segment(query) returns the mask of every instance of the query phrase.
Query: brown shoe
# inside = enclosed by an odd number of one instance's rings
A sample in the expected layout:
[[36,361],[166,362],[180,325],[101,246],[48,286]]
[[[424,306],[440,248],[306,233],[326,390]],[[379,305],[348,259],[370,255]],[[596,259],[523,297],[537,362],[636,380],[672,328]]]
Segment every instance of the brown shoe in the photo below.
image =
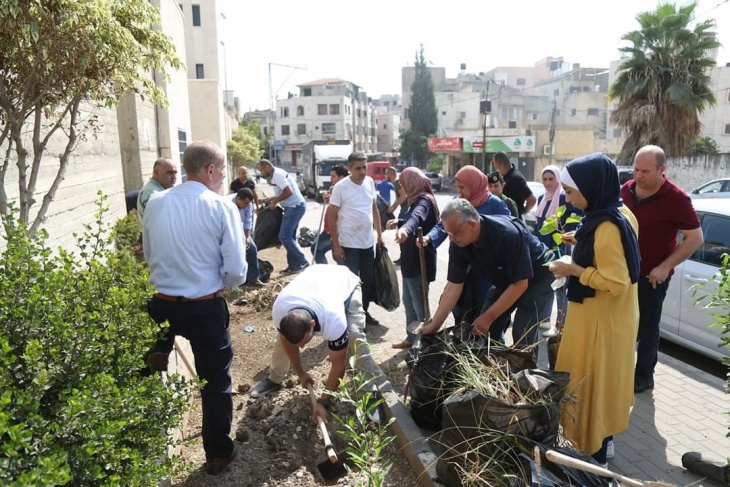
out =
[[220,457],[204,463],[203,467],[207,474],[212,475],[218,475],[233,461],[237,454],[238,450],[237,446],[234,445],[234,448],[230,456],[226,457]]
[[403,341],[395,343],[394,343],[390,346],[394,349],[409,349],[413,346],[412,342],[411,342],[407,340],[403,340]]
[[169,354],[161,352],[150,352],[146,358],[146,364],[151,371],[155,372],[167,372],[169,359]]

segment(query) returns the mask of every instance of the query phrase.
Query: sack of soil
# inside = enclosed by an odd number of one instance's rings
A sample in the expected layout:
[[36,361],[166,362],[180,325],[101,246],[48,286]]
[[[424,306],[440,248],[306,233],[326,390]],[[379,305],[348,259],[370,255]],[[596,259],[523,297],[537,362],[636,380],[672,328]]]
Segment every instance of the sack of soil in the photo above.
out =
[[512,349],[497,343],[487,346],[467,339],[469,326],[465,324],[435,334],[422,336],[420,347],[411,349],[406,358],[406,363],[410,370],[410,376],[408,393],[411,398],[411,416],[420,427],[436,431],[440,429],[442,416],[441,407],[445,397],[449,396],[459,385],[456,366],[456,355],[467,355],[476,357],[485,363],[505,363],[511,373],[516,373],[525,369],[535,369],[536,365],[532,354]]
[[547,341],[547,346],[549,366],[549,370],[555,370],[555,366],[559,349],[562,334],[557,335],[549,337]]
[[277,206],[273,211],[267,205],[261,205],[258,210],[254,231],[253,238],[258,251],[268,248],[281,245],[279,238],[279,231],[281,226],[283,215],[283,209]]
[[462,388],[448,397],[442,404],[442,429],[438,436],[439,456],[437,471],[442,481],[449,485],[460,485],[455,483],[467,471],[473,469],[475,465],[488,465],[490,461],[503,466],[508,464],[517,465],[519,439],[527,439],[551,447],[558,436],[560,405],[569,381],[569,374],[537,370],[526,370],[513,374],[495,369],[495,375],[488,380],[495,381],[491,386],[485,383],[484,388],[496,392],[492,394]]
[[268,261],[258,258],[259,276],[259,280],[264,283],[268,282],[272,273],[274,269],[273,265]]
[[374,277],[374,302],[388,311],[393,311],[400,306],[400,294],[396,270],[388,254],[387,248],[382,245],[377,245],[376,250]]

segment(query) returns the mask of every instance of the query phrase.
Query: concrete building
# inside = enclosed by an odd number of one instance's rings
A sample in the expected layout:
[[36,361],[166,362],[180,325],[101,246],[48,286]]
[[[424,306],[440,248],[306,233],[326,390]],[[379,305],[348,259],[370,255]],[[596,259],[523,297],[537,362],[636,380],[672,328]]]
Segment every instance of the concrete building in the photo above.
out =
[[353,142],[355,150],[370,153],[377,151],[375,110],[365,91],[360,87],[351,82],[337,78],[326,78],[299,85],[299,95],[290,94],[287,99],[277,101],[275,120],[275,141],[274,145],[276,164],[296,168],[301,158],[301,147],[306,143],[313,140],[349,140]]
[[700,120],[702,124],[702,130],[699,136],[706,137],[711,137],[717,144],[718,148],[721,153],[726,153],[730,152],[730,88],[730,62],[725,65],[720,67],[713,68],[711,74],[711,85],[717,101],[715,105],[707,108],[700,116]]
[[207,139],[212,141],[226,151],[226,143],[232,131],[238,124],[237,116],[238,110],[235,99],[227,86],[226,46],[219,36],[219,23],[225,20],[225,16],[219,11],[217,2],[213,0],[202,2],[195,0],[178,0],[183,13],[185,37],[185,63],[187,67],[188,89],[191,129],[191,140]]

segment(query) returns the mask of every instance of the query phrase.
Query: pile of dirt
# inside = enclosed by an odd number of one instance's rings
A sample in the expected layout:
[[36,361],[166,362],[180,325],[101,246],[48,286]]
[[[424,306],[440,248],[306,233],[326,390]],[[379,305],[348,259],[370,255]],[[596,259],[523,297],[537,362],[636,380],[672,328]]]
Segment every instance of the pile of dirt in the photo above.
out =
[[[263,290],[245,292],[249,305],[240,306],[228,305],[231,313],[230,325],[234,351],[234,361],[231,369],[234,391],[234,414],[232,431],[239,447],[239,454],[227,471],[218,476],[209,476],[199,468],[205,460],[200,436],[201,430],[200,397],[195,397],[194,408],[188,419],[188,441],[181,456],[196,469],[188,475],[174,480],[173,485],[189,487],[216,486],[232,486],[270,487],[282,485],[294,485],[308,487],[325,485],[316,465],[327,458],[316,424],[310,421],[311,406],[308,394],[299,384],[295,375],[287,380],[280,391],[256,400],[249,398],[248,390],[267,376],[273,344],[278,335],[271,322],[270,308],[279,290],[294,277],[278,278],[278,271],[286,266],[284,250],[269,249],[262,252],[264,258],[272,262],[275,269],[271,280]],[[329,370],[326,342],[316,337],[302,352],[302,363],[321,390]],[[394,464],[385,482],[386,486],[412,487],[418,484],[396,442],[386,448],[384,455]],[[337,453],[343,453],[347,445],[346,439],[337,433],[339,425],[332,418],[328,425]],[[357,479],[353,477],[344,477],[339,485],[354,485]],[[337,412],[347,413],[340,404]]]

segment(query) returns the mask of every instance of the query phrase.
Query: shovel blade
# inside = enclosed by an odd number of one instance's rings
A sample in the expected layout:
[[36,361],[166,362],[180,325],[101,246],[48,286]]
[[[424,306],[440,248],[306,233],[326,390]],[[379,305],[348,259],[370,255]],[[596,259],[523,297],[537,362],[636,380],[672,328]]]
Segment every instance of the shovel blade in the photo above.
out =
[[317,465],[317,468],[320,474],[327,484],[335,483],[340,479],[348,474],[348,470],[345,466],[346,462],[350,467],[350,462],[347,460],[342,461],[342,457],[338,457],[341,458],[335,462],[330,461],[329,459],[322,462]]

